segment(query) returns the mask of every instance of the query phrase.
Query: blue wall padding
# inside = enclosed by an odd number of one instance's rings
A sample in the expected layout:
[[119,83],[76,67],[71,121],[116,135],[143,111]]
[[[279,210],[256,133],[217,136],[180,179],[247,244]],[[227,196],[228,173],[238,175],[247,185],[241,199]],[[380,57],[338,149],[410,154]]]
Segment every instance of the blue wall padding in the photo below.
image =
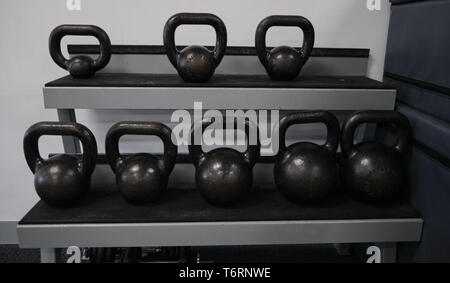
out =
[[424,227],[421,242],[417,243],[400,243],[398,246],[398,256],[397,260],[400,262],[446,262],[450,261],[450,169],[415,147],[411,151],[409,166],[409,178],[410,200],[412,205],[420,211],[424,219]]
[[385,71],[399,75],[437,85],[446,88],[450,88],[450,37],[449,33],[450,21],[450,1],[423,1],[400,5],[393,5],[391,8],[391,14],[386,57]]
[[[438,118],[450,124],[450,96],[434,91],[419,87],[406,83],[385,77],[384,81],[388,83],[392,86],[397,89],[397,100],[430,116]],[[449,68],[449,74],[450,72],[450,66]]]
[[[410,122],[415,140],[434,150],[440,155],[450,160],[450,124],[448,123],[423,113],[401,104],[400,103],[396,109],[406,115]],[[450,201],[449,203],[449,210],[450,208]]]

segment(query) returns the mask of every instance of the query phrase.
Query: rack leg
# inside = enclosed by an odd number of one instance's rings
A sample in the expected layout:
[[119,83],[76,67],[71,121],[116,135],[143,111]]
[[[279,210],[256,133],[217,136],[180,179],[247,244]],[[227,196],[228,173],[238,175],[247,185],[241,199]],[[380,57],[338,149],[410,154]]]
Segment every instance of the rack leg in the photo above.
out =
[[56,249],[54,248],[42,248],[40,249],[41,263],[55,263],[56,261]]
[[[81,150],[79,140],[74,137],[68,136],[64,136],[62,138],[63,140],[63,144],[65,153],[81,153]],[[64,122],[76,122],[75,112],[74,109],[58,109],[57,112],[59,120],[59,121]]]
[[397,243],[393,242],[395,243],[382,243],[378,244],[381,250],[381,263],[394,263],[396,262],[397,252]]

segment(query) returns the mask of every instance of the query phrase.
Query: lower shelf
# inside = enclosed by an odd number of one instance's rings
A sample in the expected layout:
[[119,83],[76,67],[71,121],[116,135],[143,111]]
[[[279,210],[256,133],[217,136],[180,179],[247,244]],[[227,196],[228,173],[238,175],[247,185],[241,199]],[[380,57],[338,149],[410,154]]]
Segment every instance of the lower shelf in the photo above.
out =
[[285,200],[276,190],[265,190],[255,188],[243,202],[233,207],[222,208],[209,205],[196,190],[184,190],[168,189],[162,198],[155,203],[137,206],[129,204],[116,192],[91,192],[81,203],[69,208],[52,208],[41,201],[36,204],[18,224],[18,236],[20,246],[25,248],[38,247],[65,247],[73,245],[84,247],[168,246],[241,245],[299,244],[320,243],[396,242],[413,241],[420,241],[423,221],[419,213],[407,203],[398,203],[382,206],[377,206],[360,202],[341,194],[333,196],[320,204],[312,205],[297,205]]

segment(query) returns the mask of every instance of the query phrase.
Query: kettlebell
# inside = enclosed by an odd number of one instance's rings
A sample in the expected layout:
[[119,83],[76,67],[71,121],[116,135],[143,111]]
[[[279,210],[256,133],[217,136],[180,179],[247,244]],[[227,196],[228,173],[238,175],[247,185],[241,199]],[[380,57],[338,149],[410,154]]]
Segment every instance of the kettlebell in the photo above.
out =
[[[408,120],[402,113],[391,111],[376,111],[374,110],[357,112],[349,116],[346,120],[343,126],[342,133],[341,147],[344,157],[342,173],[344,182],[347,188],[357,196],[364,200],[376,202],[393,201],[405,187],[407,174],[402,162],[411,140],[411,128]],[[354,145],[354,136],[357,126],[363,123],[381,123],[391,125],[398,137],[396,144],[392,146],[388,146],[380,142],[372,141],[364,142]]]
[[[28,166],[34,174],[34,183],[36,191],[40,198],[50,205],[57,206],[61,206],[73,204],[82,198],[89,189],[90,183],[90,177],[95,167],[97,155],[97,146],[95,138],[90,130],[84,126],[80,124],[72,122],[40,122],[31,126],[25,133],[23,144],[25,156]],[[53,156],[45,160],[40,155],[38,145],[38,140],[43,135],[72,136],[79,138],[83,146],[83,154],[81,159],[67,154],[61,154]]]
[[[214,119],[205,118],[194,124],[191,131],[191,138],[192,142],[189,146],[189,152],[194,164],[196,168],[195,177],[195,183],[200,192],[207,201],[213,205],[228,206],[236,203],[243,199],[251,189],[252,183],[252,170],[259,156],[260,148],[259,138],[257,137],[257,145],[250,145],[249,138],[250,126],[257,127],[249,122],[245,122],[245,130],[247,141],[247,150],[243,153],[231,148],[217,148],[205,153],[202,149],[201,142],[194,142],[194,131],[201,131],[213,123]],[[237,120],[235,120],[235,126],[237,126]],[[226,128],[224,121],[224,129]]]
[[[298,203],[311,203],[319,201],[327,197],[335,186],[337,182],[338,174],[336,163],[336,153],[339,143],[339,123],[336,117],[329,112],[323,111],[314,111],[312,112],[301,112],[289,114],[283,117],[279,123],[279,140],[280,138],[279,150],[274,167],[274,177],[275,183],[280,192],[290,201]],[[286,132],[289,127],[294,124],[319,123],[325,123],[327,130],[327,137],[324,146],[309,142],[299,142],[286,147],[285,138]]]
[[[297,76],[308,59],[313,49],[315,37],[314,29],[309,20],[301,16],[284,16],[274,15],[265,18],[258,24],[255,35],[255,45],[257,54],[260,61],[265,68],[269,76],[274,80],[279,80],[283,81],[292,80],[297,77]],[[268,29],[273,26],[296,26],[303,30],[304,36],[303,45],[300,50],[287,46],[282,46],[276,47],[268,51],[266,47],[266,34]]]
[[[171,137],[171,129],[161,123],[155,122],[129,122],[125,121],[117,123],[111,127],[107,134],[105,144],[105,150],[109,164],[116,175],[116,184],[119,191],[127,201],[136,204],[148,203],[156,200],[167,187],[168,179],[169,175],[174,167],[177,154],[177,146],[173,144]],[[124,135],[151,135],[159,137],[162,141],[164,146],[164,153],[162,157],[157,157],[147,153],[138,153],[123,157],[119,151],[119,139]]]
[[[49,39],[49,48],[50,54],[55,63],[62,68],[68,70],[71,75],[76,78],[87,78],[91,77],[98,71],[104,68],[108,63],[111,57],[111,42],[106,32],[99,27],[91,25],[60,25],[51,32]],[[90,57],[82,55],[76,56],[70,59],[66,59],[61,52],[61,39],[67,35],[74,35],[78,36],[87,35],[93,36],[97,38],[100,44],[100,53],[97,59],[93,59]]]
[[[227,41],[227,33],[226,28],[222,20],[213,14],[201,13],[179,13],[172,16],[165,24],[163,38],[167,55],[170,61],[184,81],[189,82],[207,82],[212,76],[216,68],[222,60],[225,52]],[[202,46],[195,45],[186,47],[180,51],[177,50],[175,43],[175,31],[177,27],[184,24],[191,25],[210,25],[216,30],[216,42],[215,49],[211,51]]]

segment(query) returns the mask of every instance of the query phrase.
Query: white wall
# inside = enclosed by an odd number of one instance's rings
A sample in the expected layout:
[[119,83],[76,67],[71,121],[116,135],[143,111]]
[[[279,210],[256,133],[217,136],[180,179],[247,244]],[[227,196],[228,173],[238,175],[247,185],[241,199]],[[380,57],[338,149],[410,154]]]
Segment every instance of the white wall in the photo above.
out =
[[[56,111],[43,109],[42,88],[44,83],[67,74],[50,59],[47,43],[49,33],[55,26],[67,23],[94,24],[100,26],[107,31],[113,44],[162,44],[162,29],[167,18],[177,12],[210,12],[216,14],[225,22],[228,32],[228,45],[253,45],[256,26],[261,19],[270,14],[297,14],[305,16],[313,23],[316,33],[315,47],[370,48],[371,53],[367,75],[376,79],[381,79],[383,66],[389,15],[387,0],[383,1],[381,11],[368,11],[365,0],[279,0],[239,1],[233,0],[221,1],[203,0],[187,1],[109,0],[81,0],[81,11],[67,11],[65,0],[1,0],[0,5],[0,154],[2,160],[0,171],[0,221],[19,220],[24,214],[38,199],[33,187],[33,176],[27,167],[23,156],[22,143],[23,134],[30,125],[40,120],[57,120]],[[177,33],[177,43],[184,44],[194,43],[211,44],[215,41],[212,29],[205,27],[181,27]],[[110,111],[103,115],[89,111],[78,111],[78,120],[88,126],[97,135],[103,135],[112,119]],[[272,28],[268,34],[268,45],[284,44],[298,45],[300,31],[289,28]],[[45,138],[40,142],[43,154],[63,151],[60,138]],[[63,43],[81,43],[80,38],[76,41],[64,39]],[[99,140],[99,151],[103,153],[103,143]],[[90,38],[82,42],[93,42]]]

